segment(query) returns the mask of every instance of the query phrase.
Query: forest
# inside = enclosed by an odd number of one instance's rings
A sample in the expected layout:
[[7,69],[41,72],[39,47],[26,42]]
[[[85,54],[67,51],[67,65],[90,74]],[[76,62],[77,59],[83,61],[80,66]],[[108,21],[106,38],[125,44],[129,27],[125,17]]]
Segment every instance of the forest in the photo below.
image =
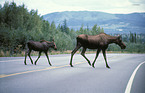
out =
[[[76,30],[73,29],[68,27],[67,24],[67,20],[64,20],[63,23],[56,26],[54,22],[49,23],[49,22],[43,19],[43,16],[38,15],[38,11],[36,10],[28,10],[24,4],[22,5],[17,6],[15,2],[10,2],[12,3],[6,2],[5,3],[2,7],[2,5],[0,5],[0,56],[7,56],[9,53],[9,56],[13,56],[16,53],[20,53],[23,51],[25,51],[26,43],[30,40],[38,41],[43,40],[51,41],[54,39],[55,42],[58,49],[57,51],[61,51],[61,52],[69,50],[71,50],[75,47],[76,43],[76,36],[80,34],[82,34],[95,35],[106,31],[102,28],[96,24],[91,28],[87,27],[88,28],[84,28],[83,23],[80,27],[80,29]],[[121,50],[120,47],[114,44],[113,44],[109,46],[108,51],[117,51],[133,53],[145,53],[145,34],[141,34],[133,33],[130,30],[130,33],[126,34],[123,33],[121,34],[123,42],[127,45],[127,48],[125,50]],[[119,34],[109,34],[114,36]]]

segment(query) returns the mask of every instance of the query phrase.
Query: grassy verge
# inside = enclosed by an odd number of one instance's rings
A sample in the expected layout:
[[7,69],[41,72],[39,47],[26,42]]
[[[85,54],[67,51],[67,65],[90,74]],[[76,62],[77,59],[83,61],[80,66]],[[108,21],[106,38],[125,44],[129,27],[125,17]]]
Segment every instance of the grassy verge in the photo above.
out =
[[[10,51],[5,51],[5,52],[1,50],[0,51],[0,57],[18,57],[25,56],[25,51],[23,51],[19,53],[15,53],[11,54]],[[48,52],[49,55],[53,55],[62,54],[71,54],[71,50],[66,50],[68,51],[62,51],[64,52],[58,51],[54,51]],[[108,51],[105,53],[136,53],[138,52],[134,52],[120,51]],[[36,51],[32,51],[31,54],[31,56],[38,56],[38,52]],[[86,54],[96,53],[96,51],[86,51]],[[81,52],[82,51],[77,51],[77,54],[80,54]],[[41,54],[44,55],[44,53]]]

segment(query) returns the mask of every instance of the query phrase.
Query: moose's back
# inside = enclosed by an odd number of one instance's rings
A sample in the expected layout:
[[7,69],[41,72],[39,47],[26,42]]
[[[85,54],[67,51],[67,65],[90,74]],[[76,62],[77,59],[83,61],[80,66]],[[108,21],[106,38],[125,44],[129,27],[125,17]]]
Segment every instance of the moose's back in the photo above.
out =
[[42,51],[47,50],[47,43],[45,42],[39,42],[33,41],[29,41],[27,44],[29,49],[36,51]]
[[91,49],[96,49],[103,45],[106,41],[103,40],[106,40],[104,34],[94,35],[90,35],[82,34],[78,36],[77,39],[78,44],[79,43],[84,47]]

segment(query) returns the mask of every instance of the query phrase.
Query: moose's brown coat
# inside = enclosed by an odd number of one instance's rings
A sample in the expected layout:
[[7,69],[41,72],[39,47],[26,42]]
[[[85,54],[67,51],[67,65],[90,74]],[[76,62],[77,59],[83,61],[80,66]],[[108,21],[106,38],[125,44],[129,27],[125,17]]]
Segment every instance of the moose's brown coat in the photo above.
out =
[[27,65],[26,62],[27,55],[28,55],[30,59],[32,64],[33,64],[33,61],[30,55],[30,54],[32,50],[37,51],[39,51],[39,55],[36,61],[35,62],[35,66],[37,62],[40,57],[42,52],[44,52],[48,60],[50,67],[51,65],[51,64],[47,53],[49,49],[50,48],[54,48],[56,51],[57,48],[55,43],[53,42],[55,41],[49,42],[45,40],[41,40],[40,42],[33,41],[29,41],[27,44],[28,48],[28,50],[25,54],[25,57],[24,64]]
[[109,44],[114,43],[120,46],[122,48],[120,49],[125,49],[126,47],[126,46],[122,41],[120,36],[117,37],[108,35],[104,33],[101,33],[97,35],[90,35],[82,34],[78,36],[77,36],[76,40],[77,38],[77,43],[76,48],[72,51],[71,56],[70,64],[72,68],[73,67],[72,62],[73,56],[79,48],[83,47],[83,49],[81,55],[88,61],[89,65],[91,65],[90,61],[86,58],[85,53],[85,52],[87,48],[90,49],[97,49],[97,51],[95,59],[93,63],[92,64],[93,68],[95,63],[95,62],[101,50],[102,50],[104,58],[106,63],[106,67],[109,68],[110,68],[107,63],[106,54],[105,52],[108,47]]

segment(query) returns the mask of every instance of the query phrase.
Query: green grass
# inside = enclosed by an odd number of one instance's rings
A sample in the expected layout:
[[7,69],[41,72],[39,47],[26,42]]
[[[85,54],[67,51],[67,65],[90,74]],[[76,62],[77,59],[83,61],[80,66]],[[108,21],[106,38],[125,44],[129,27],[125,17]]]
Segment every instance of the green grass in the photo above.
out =
[[[19,53],[15,53],[11,54],[10,51],[5,51],[5,52],[1,50],[0,51],[0,57],[20,57],[25,56],[25,51],[23,51]],[[49,55],[53,55],[62,54],[71,54],[71,50],[66,50],[68,51],[61,51],[63,52],[58,51],[54,51],[48,52]],[[140,52],[134,51],[136,52],[130,51],[106,51],[106,53],[145,53],[145,52]],[[38,53],[40,53],[36,51],[32,51],[31,54],[31,56],[38,56]],[[86,54],[96,53],[96,50],[93,51],[89,50],[90,51],[86,51]],[[82,51],[77,51],[77,53],[75,54],[80,54],[81,52]],[[42,53],[41,56],[42,54],[42,56],[46,54]]]

